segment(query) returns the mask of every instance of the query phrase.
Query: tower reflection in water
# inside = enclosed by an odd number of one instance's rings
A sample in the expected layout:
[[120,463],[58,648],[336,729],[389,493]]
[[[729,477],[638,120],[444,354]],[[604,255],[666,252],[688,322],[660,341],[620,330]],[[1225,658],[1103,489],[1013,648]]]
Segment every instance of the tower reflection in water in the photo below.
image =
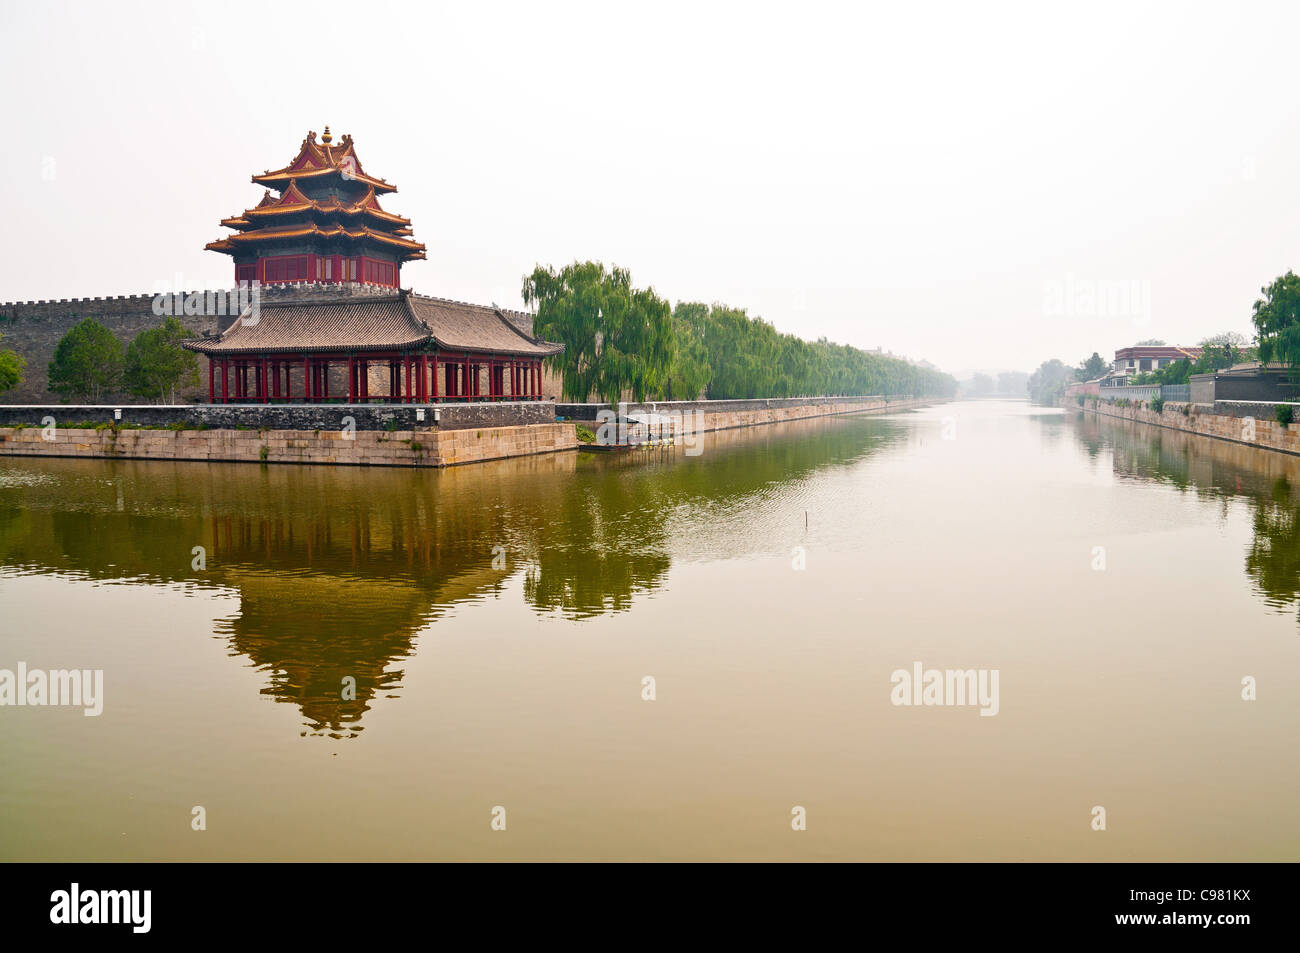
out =
[[[576,620],[630,609],[636,595],[662,588],[674,557],[700,555],[701,525],[746,509],[746,503],[782,481],[799,480],[819,468],[845,466],[900,439],[905,429],[888,421],[819,422],[710,435],[707,454],[687,459],[679,450],[612,458],[570,454],[543,456],[440,471],[14,459],[0,466],[0,572],[60,574],[118,584],[182,586],[196,593],[215,590],[237,594],[238,610],[219,621],[215,634],[267,676],[263,694],[301,709],[304,733],[348,738],[362,731],[362,715],[381,697],[397,697],[417,637],[453,606],[501,596],[515,576],[528,606]],[[771,543],[752,527],[708,542],[720,559],[760,550]]]

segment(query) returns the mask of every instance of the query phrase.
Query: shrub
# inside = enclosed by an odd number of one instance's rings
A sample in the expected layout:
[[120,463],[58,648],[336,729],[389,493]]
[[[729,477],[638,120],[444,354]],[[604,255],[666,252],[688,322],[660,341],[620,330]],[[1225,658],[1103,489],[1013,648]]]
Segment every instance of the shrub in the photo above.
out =
[[1150,402],[1150,409],[1158,414],[1163,414],[1164,400],[1161,395],[1154,396]]
[[1275,409],[1275,417],[1277,421],[1282,427],[1286,428],[1293,422],[1294,414],[1294,409],[1292,404],[1278,404]]
[[593,444],[596,440],[595,434],[588,428],[581,424],[575,424],[576,437],[579,442],[585,444]]

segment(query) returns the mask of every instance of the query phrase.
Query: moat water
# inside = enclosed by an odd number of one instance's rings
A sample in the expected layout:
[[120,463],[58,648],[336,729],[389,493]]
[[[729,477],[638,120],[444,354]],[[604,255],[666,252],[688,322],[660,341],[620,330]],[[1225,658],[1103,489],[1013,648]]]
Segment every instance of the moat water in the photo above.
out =
[[[825,419],[705,435],[700,456],[671,451],[535,457],[441,471],[0,458],[0,668],[103,670],[102,714],[87,718],[78,707],[0,706],[0,860],[772,859],[995,860],[1294,860],[1300,847],[1300,678],[1300,459],[1123,422],[1013,402],[967,402],[886,416]],[[896,705],[894,672],[927,669],[997,672],[996,715],[969,704]],[[1106,830],[1094,830],[1094,807],[1105,807]]]

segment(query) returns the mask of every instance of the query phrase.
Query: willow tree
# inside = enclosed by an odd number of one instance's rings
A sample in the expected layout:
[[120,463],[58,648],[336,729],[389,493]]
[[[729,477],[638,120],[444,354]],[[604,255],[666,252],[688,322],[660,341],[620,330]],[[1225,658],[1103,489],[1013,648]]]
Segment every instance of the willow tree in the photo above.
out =
[[629,391],[636,401],[643,401],[649,393],[660,391],[668,380],[676,348],[671,312],[668,303],[651,289],[634,289],[628,270],[588,261],[570,264],[559,270],[538,266],[523,282],[523,301],[536,308],[534,334],[564,344],[565,352],[547,360],[561,371],[563,397],[583,402],[593,395],[606,402],[617,402]]
[[1265,364],[1276,361],[1289,365],[1293,375],[1300,374],[1300,277],[1289,271],[1261,290],[1265,297],[1254,302],[1252,319],[1258,335],[1260,361]]
[[710,362],[705,340],[709,311],[708,305],[696,302],[678,302],[672,316],[675,344],[675,349],[666,380],[658,392],[659,398],[670,400],[697,400],[707,392],[710,376]]

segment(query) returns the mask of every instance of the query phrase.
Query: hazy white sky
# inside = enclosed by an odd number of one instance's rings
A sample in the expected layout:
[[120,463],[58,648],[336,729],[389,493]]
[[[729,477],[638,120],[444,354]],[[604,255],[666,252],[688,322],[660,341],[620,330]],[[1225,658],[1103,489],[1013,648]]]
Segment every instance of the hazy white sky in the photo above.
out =
[[1288,4],[730,4],[563,4],[233,3],[43,4],[2,1],[5,148],[0,153],[7,223],[0,235],[0,301],[141,292],[175,281],[194,287],[231,279],[231,260],[201,247],[224,233],[217,221],[255,204],[261,193],[248,176],[289,162],[307,130],[352,133],[366,170],[399,186],[385,206],[411,218],[430,259],[403,267],[403,284],[427,294],[520,307],[520,278],[534,266],[591,258],[621,265],[667,298],[729,302],[792,332],[927,358],[947,370],[1031,368],[1050,356],[1071,362],[1152,336],[1183,344],[1222,330],[1246,331],[1259,286],[1300,263],[1300,93],[1296,49],[1300,9]]

